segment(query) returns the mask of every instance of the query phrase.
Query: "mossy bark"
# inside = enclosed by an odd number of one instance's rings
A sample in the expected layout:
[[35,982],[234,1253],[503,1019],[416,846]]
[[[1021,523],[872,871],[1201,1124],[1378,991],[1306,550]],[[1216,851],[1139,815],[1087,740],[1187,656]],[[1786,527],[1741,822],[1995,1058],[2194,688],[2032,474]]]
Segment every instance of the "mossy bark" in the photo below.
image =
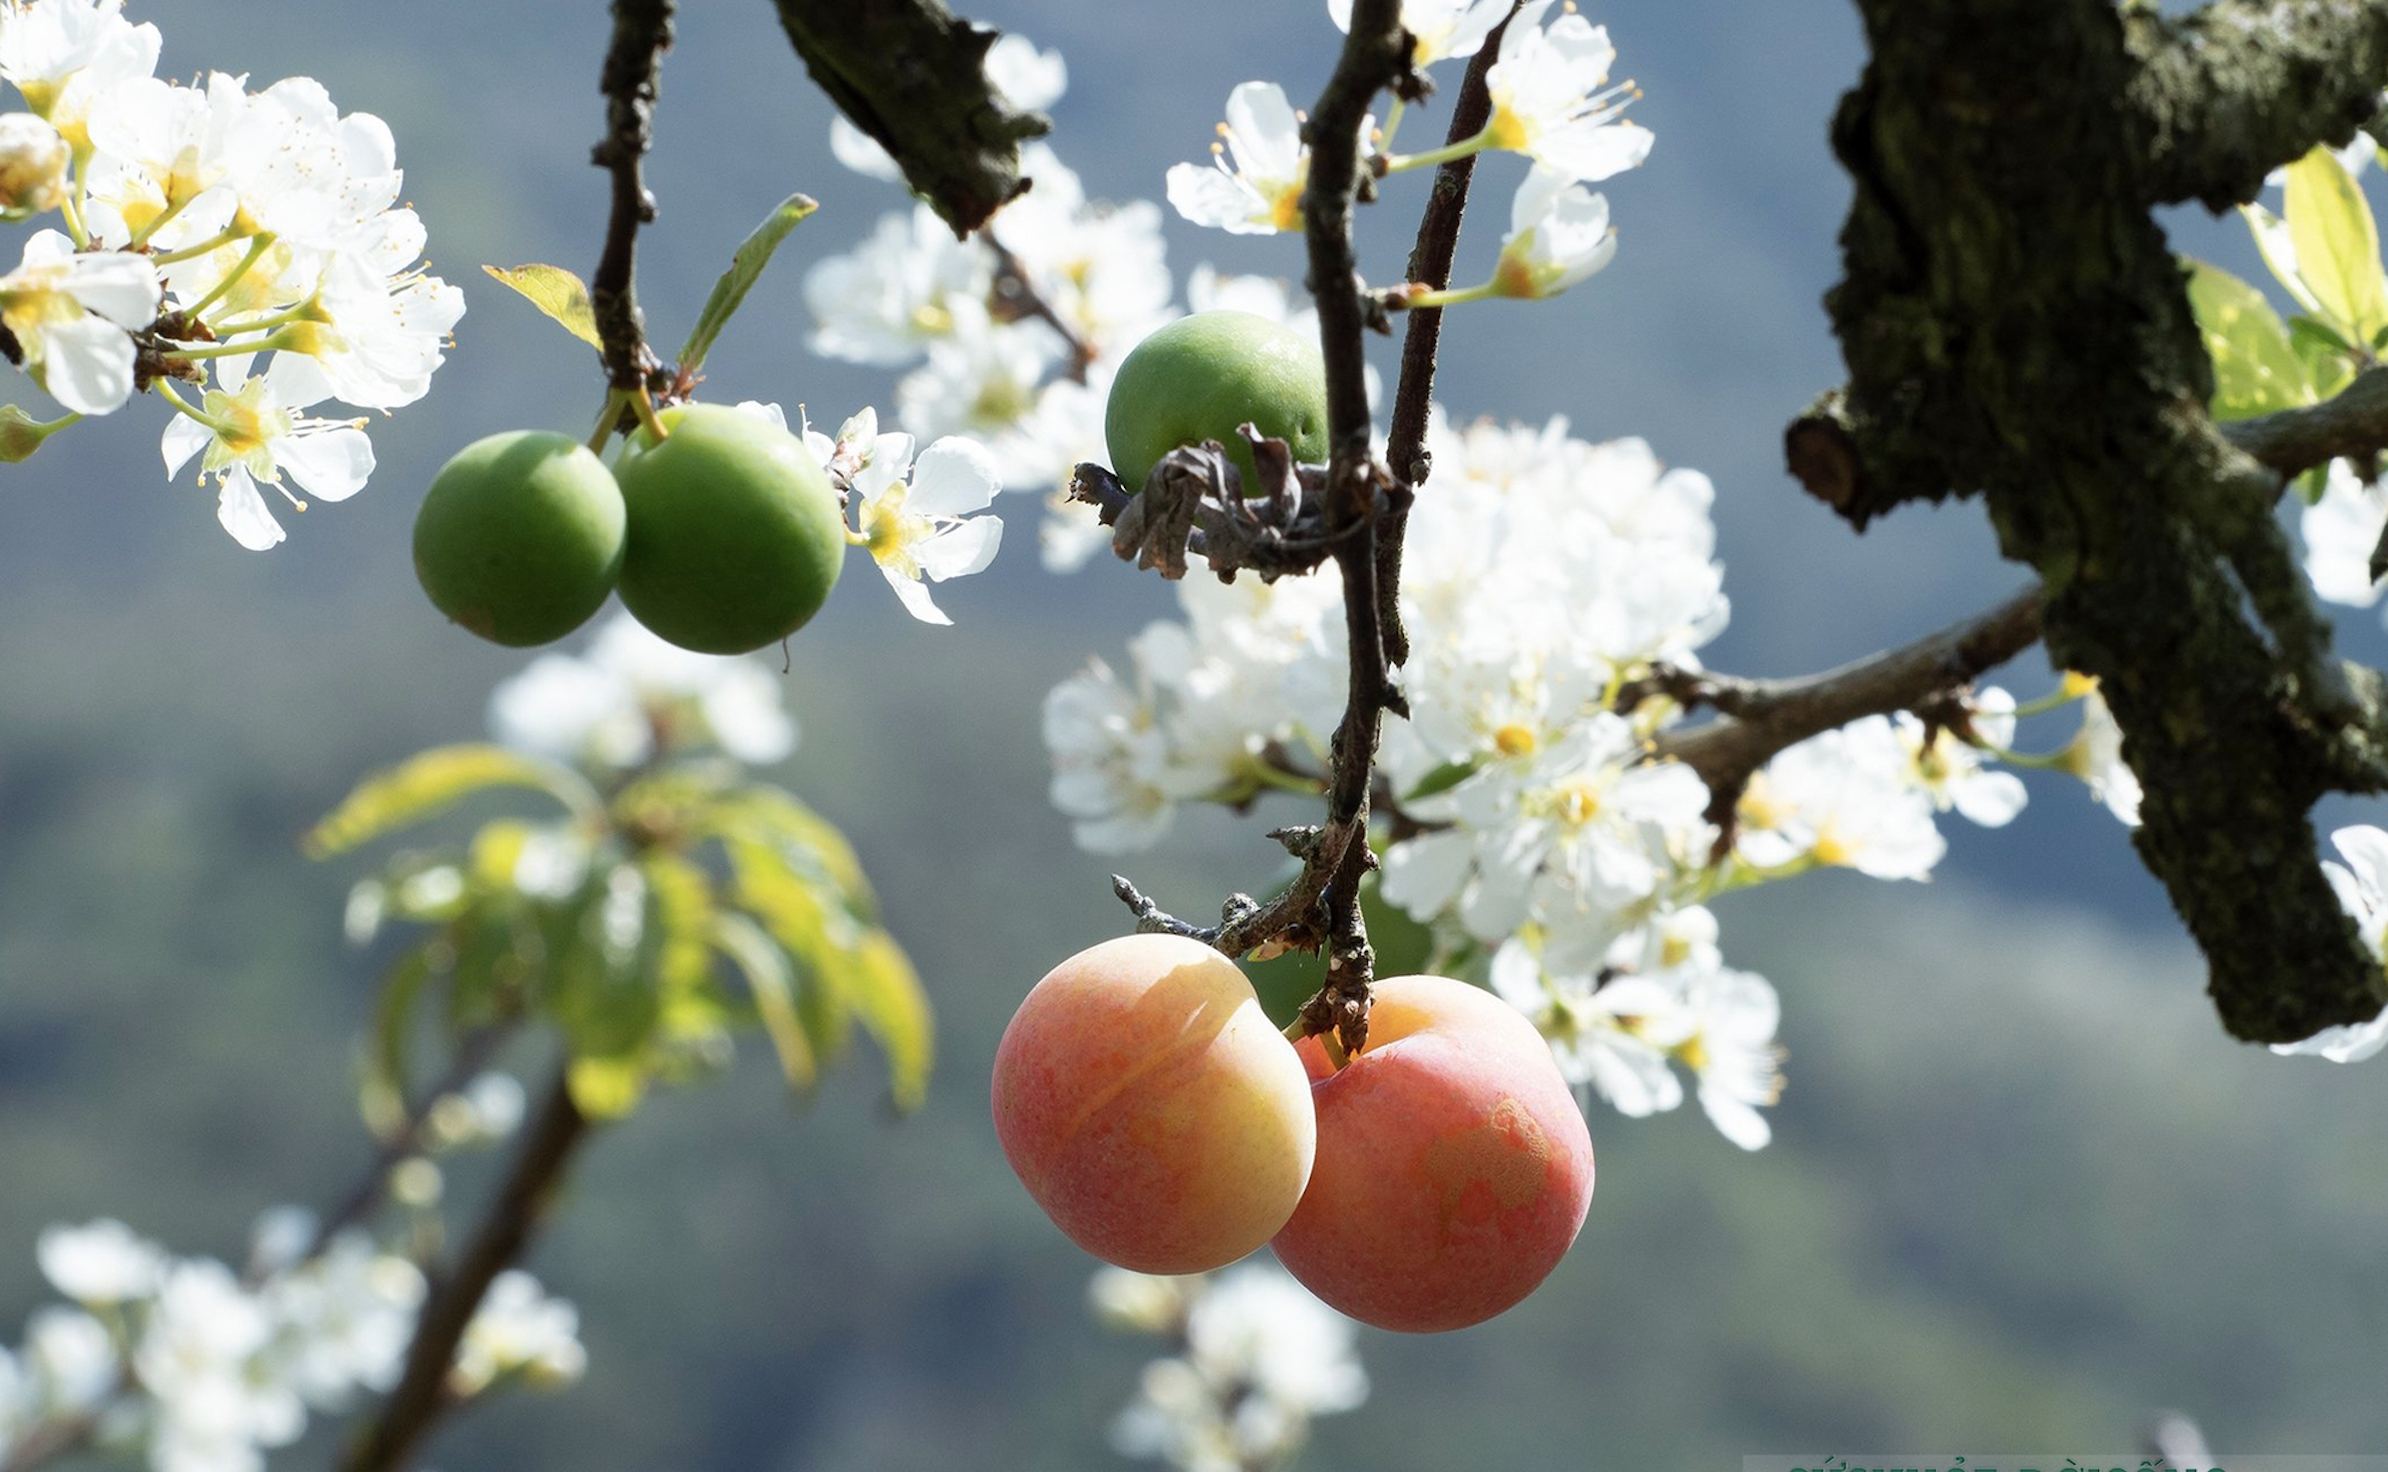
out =
[[1981,495],[2008,556],[2038,567],[2047,584],[2046,643],[2060,665],[2098,676],[2146,792],[2136,844],[2209,957],[2213,998],[2229,1031],[2247,1040],[2282,1041],[2374,1016],[2388,1000],[2388,983],[2322,876],[2309,809],[2328,790],[2379,790],[2377,685],[2343,673],[2271,508],[2279,479],[2223,438],[2204,414],[2211,376],[2175,260],[2150,210],[2170,198],[2224,203],[2258,187],[2263,171],[2355,126],[2388,71],[2388,0],[2260,6],[2276,34],[2218,10],[2181,23],[2118,12],[2108,0],[1859,0],[1873,56],[1834,120],[1833,145],[1857,184],[1843,240],[1846,277],[1827,299],[1850,371],[1849,386],[1793,427],[1791,449],[1856,526],[1906,500]]
[[999,207],[1028,186],[1019,173],[1018,145],[1050,130],[1041,114],[1014,111],[995,95],[984,74],[984,56],[998,34],[955,17],[939,0],[773,0],[783,26],[816,82],[851,121],[885,147],[903,170],[907,181],[960,236],[981,226]]

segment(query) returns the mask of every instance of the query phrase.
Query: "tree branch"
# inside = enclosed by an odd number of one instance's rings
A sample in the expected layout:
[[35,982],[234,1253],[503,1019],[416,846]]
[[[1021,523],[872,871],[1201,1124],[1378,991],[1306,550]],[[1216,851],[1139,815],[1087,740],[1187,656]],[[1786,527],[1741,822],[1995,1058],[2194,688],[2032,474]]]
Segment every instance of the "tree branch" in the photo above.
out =
[[656,201],[643,184],[642,161],[651,141],[651,125],[662,56],[672,43],[673,0],[613,0],[614,32],[601,76],[601,89],[607,100],[607,135],[593,150],[592,161],[612,175],[611,206],[606,236],[590,291],[593,314],[611,387],[617,390],[643,390],[660,362],[646,343],[634,288],[636,235],[641,225],[655,219]]
[[2157,204],[2195,200],[2216,212],[2255,198],[2270,170],[2298,158],[2320,142],[2342,147],[2377,110],[2381,88],[2388,85],[2388,3],[2378,0],[2214,0],[2190,15],[2173,18],[2141,13],[2129,21],[2130,45],[2140,63],[2126,98],[2146,162],[2145,197]]
[[[2388,367],[2364,369],[2337,395],[2322,403],[2216,425],[2224,439],[2280,478],[2272,489],[2275,496],[2297,475],[2336,458],[2359,458],[2388,451]],[[1859,531],[1881,509],[1908,499],[1939,498],[1947,490],[1895,484],[1864,458],[1865,427],[1854,420],[1844,388],[1825,393],[1785,429],[1786,468],[1811,494],[1850,519]]]
[[[2058,664],[2098,677],[2146,795],[2134,841],[2210,960],[2210,991],[2226,1028],[2248,1041],[2285,1041],[2374,1016],[2388,1000],[2388,982],[2324,880],[2309,811],[2325,791],[2380,789],[2378,684],[2346,676],[2268,501],[2280,466],[2258,463],[2203,415],[2212,377],[2176,262],[2150,213],[2155,178],[2227,192],[2296,149],[2293,125],[2216,174],[2191,182],[2184,159],[2221,150],[2237,111],[2261,106],[2314,118],[2309,99],[2276,95],[2292,77],[2249,54],[2236,78],[2210,77],[2204,104],[2148,121],[2149,68],[2184,64],[2134,49],[2110,0],[1859,0],[1873,57],[1836,117],[1833,144],[1857,186],[1843,238],[1844,278],[1827,300],[1851,372],[1847,392],[1806,415],[1786,441],[1797,471],[1858,525],[1905,499],[1981,494],[2008,556],[2034,565],[2045,579],[2044,636]],[[2294,35],[2325,7],[2286,3],[2214,9],[2207,25],[2287,19]],[[2326,6],[2369,25],[2388,0]]]
[[902,169],[908,182],[961,237],[978,228],[1003,204],[1028,187],[1019,170],[1018,145],[1050,131],[1042,115],[1013,111],[996,95],[984,73],[984,56],[998,34],[957,18],[938,0],[773,0],[783,27],[814,80],[851,121],[885,148]]
[[446,1384],[458,1347],[493,1279],[518,1258],[547,1211],[575,1148],[589,1135],[590,1123],[570,1098],[566,1065],[560,1068],[506,1175],[455,1269],[436,1282],[419,1318],[400,1381],[384,1403],[378,1417],[355,1442],[340,1465],[341,1472],[396,1472],[450,1405]]
[[[2041,638],[2043,591],[2034,584],[1993,609],[1913,643],[1823,673],[1783,680],[1758,680],[1706,674],[1693,676],[1696,698],[1719,709],[1720,718],[1699,726],[1666,732],[1657,739],[1653,756],[1688,764],[1711,788],[1710,820],[1724,827],[1751,776],[1783,749],[1866,716],[1916,709],[1962,689],[1982,674],[2016,656]],[[1629,692],[1618,700],[1622,708],[1640,692]]]
[[[1405,327],[1400,369],[1389,421],[1387,461],[1397,488],[1395,506],[1379,523],[1375,570],[1387,661],[1396,666],[1407,664],[1409,647],[1398,609],[1400,571],[1409,496],[1431,473],[1431,456],[1425,445],[1444,309],[1429,307],[1410,310]],[[1476,160],[1473,153],[1439,166],[1408,263],[1406,280],[1439,289],[1448,287]],[[1509,23],[1506,17],[1486,37],[1466,69],[1446,133],[1447,146],[1471,138],[1486,127],[1491,111],[1487,77]]]

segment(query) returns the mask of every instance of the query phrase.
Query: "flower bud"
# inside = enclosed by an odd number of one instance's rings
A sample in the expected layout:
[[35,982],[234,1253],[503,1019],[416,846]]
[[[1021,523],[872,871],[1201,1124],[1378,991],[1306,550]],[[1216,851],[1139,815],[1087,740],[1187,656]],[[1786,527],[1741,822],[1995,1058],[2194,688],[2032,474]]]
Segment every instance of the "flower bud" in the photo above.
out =
[[14,222],[58,208],[66,200],[72,149],[53,125],[28,112],[0,113],[0,215]]

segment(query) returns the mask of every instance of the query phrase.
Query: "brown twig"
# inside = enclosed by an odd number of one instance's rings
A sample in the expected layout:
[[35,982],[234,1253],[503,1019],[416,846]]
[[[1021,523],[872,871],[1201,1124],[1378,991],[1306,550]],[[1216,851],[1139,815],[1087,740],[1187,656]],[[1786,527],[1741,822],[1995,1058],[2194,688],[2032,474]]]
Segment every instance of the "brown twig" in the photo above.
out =
[[991,291],[993,311],[999,320],[1012,321],[1032,319],[1044,322],[1064,340],[1070,357],[1066,377],[1083,384],[1097,354],[1091,344],[1063,317],[1017,255],[997,239],[991,226],[981,230],[980,235],[994,257],[995,267]]
[[321,1255],[342,1231],[361,1223],[379,1208],[387,1192],[391,1173],[405,1159],[420,1153],[433,1106],[446,1095],[459,1091],[481,1072],[507,1034],[506,1028],[490,1027],[473,1032],[463,1042],[448,1070],[433,1088],[420,1109],[407,1110],[403,1123],[378,1145],[373,1161],[348,1193],[323,1218],[299,1262],[307,1262]]
[[1137,914],[1138,928],[1194,936],[1234,956],[1265,945],[1327,950],[1329,975],[1322,990],[1303,1010],[1305,1028],[1336,1031],[1345,1051],[1356,1054],[1365,1043],[1367,1002],[1373,962],[1357,897],[1358,883],[1372,861],[1366,838],[1371,785],[1383,714],[1407,709],[1390,679],[1376,575],[1381,507],[1396,483],[1371,456],[1362,332],[1383,320],[1382,307],[1361,284],[1352,241],[1353,212],[1360,189],[1360,132],[1370,104],[1387,87],[1419,93],[1397,0],[1359,0],[1336,68],[1304,126],[1311,167],[1303,202],[1310,289],[1318,309],[1326,380],[1329,460],[1321,491],[1325,543],[1342,576],[1349,672],[1345,710],[1330,743],[1325,824],[1275,834],[1303,862],[1295,881],[1266,904],[1231,895],[1218,927],[1197,927],[1174,919],[1116,875],[1114,890]]
[[1710,820],[1725,828],[1750,777],[1783,749],[1863,717],[1928,706],[2027,649],[2040,638],[2044,596],[2036,583],[1989,611],[1910,644],[1823,673],[1783,680],[1754,680],[1722,675],[1694,676],[1674,695],[1719,709],[1721,718],[1693,728],[1666,733],[1657,739],[1652,756],[1682,762],[1700,775],[1711,791]]
[[[1389,421],[1387,461],[1398,489],[1395,508],[1379,521],[1376,557],[1380,619],[1387,658],[1395,666],[1407,664],[1408,640],[1398,612],[1400,566],[1410,495],[1430,476],[1431,460],[1425,441],[1436,373],[1443,308],[1431,307],[1410,310],[1405,328],[1400,368]],[[1472,154],[1439,167],[1408,263],[1407,280],[1437,289],[1448,288],[1476,160]],[[1468,66],[1454,104],[1445,144],[1455,144],[1482,132],[1492,112],[1487,78],[1510,20],[1506,18],[1489,33]]]
[[399,1383],[340,1464],[340,1472],[394,1472],[453,1403],[446,1387],[457,1349],[491,1282],[521,1254],[549,1207],[574,1150],[587,1137],[591,1123],[573,1101],[561,1066],[540,1110],[458,1264],[436,1282],[420,1316]]
[[607,135],[593,150],[592,161],[612,175],[611,205],[606,236],[589,294],[610,385],[616,390],[645,390],[661,363],[646,342],[634,288],[636,236],[640,226],[655,219],[656,202],[643,183],[642,160],[648,147],[662,55],[671,46],[674,0],[613,0],[614,32],[601,75],[601,89],[607,100]]

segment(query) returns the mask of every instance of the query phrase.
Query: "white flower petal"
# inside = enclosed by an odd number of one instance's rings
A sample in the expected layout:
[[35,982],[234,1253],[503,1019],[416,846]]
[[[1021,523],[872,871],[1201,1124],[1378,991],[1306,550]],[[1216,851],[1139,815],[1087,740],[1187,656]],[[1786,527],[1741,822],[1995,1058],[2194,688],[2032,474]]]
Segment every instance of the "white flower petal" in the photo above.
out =
[[925,583],[882,565],[880,569],[908,613],[924,623],[941,626],[950,626],[953,620],[936,607]]
[[942,581],[983,571],[995,558],[1000,544],[1002,525],[1000,518],[989,515],[974,518],[951,527],[916,545],[912,552],[923,574],[929,579]]
[[235,464],[222,478],[219,493],[218,519],[221,525],[243,547],[253,551],[266,550],[283,541],[287,535],[271,512],[246,470]]
[[905,505],[910,512],[938,517],[961,517],[988,507],[1002,488],[995,457],[981,444],[967,437],[949,436],[933,442],[912,464],[911,488]]

